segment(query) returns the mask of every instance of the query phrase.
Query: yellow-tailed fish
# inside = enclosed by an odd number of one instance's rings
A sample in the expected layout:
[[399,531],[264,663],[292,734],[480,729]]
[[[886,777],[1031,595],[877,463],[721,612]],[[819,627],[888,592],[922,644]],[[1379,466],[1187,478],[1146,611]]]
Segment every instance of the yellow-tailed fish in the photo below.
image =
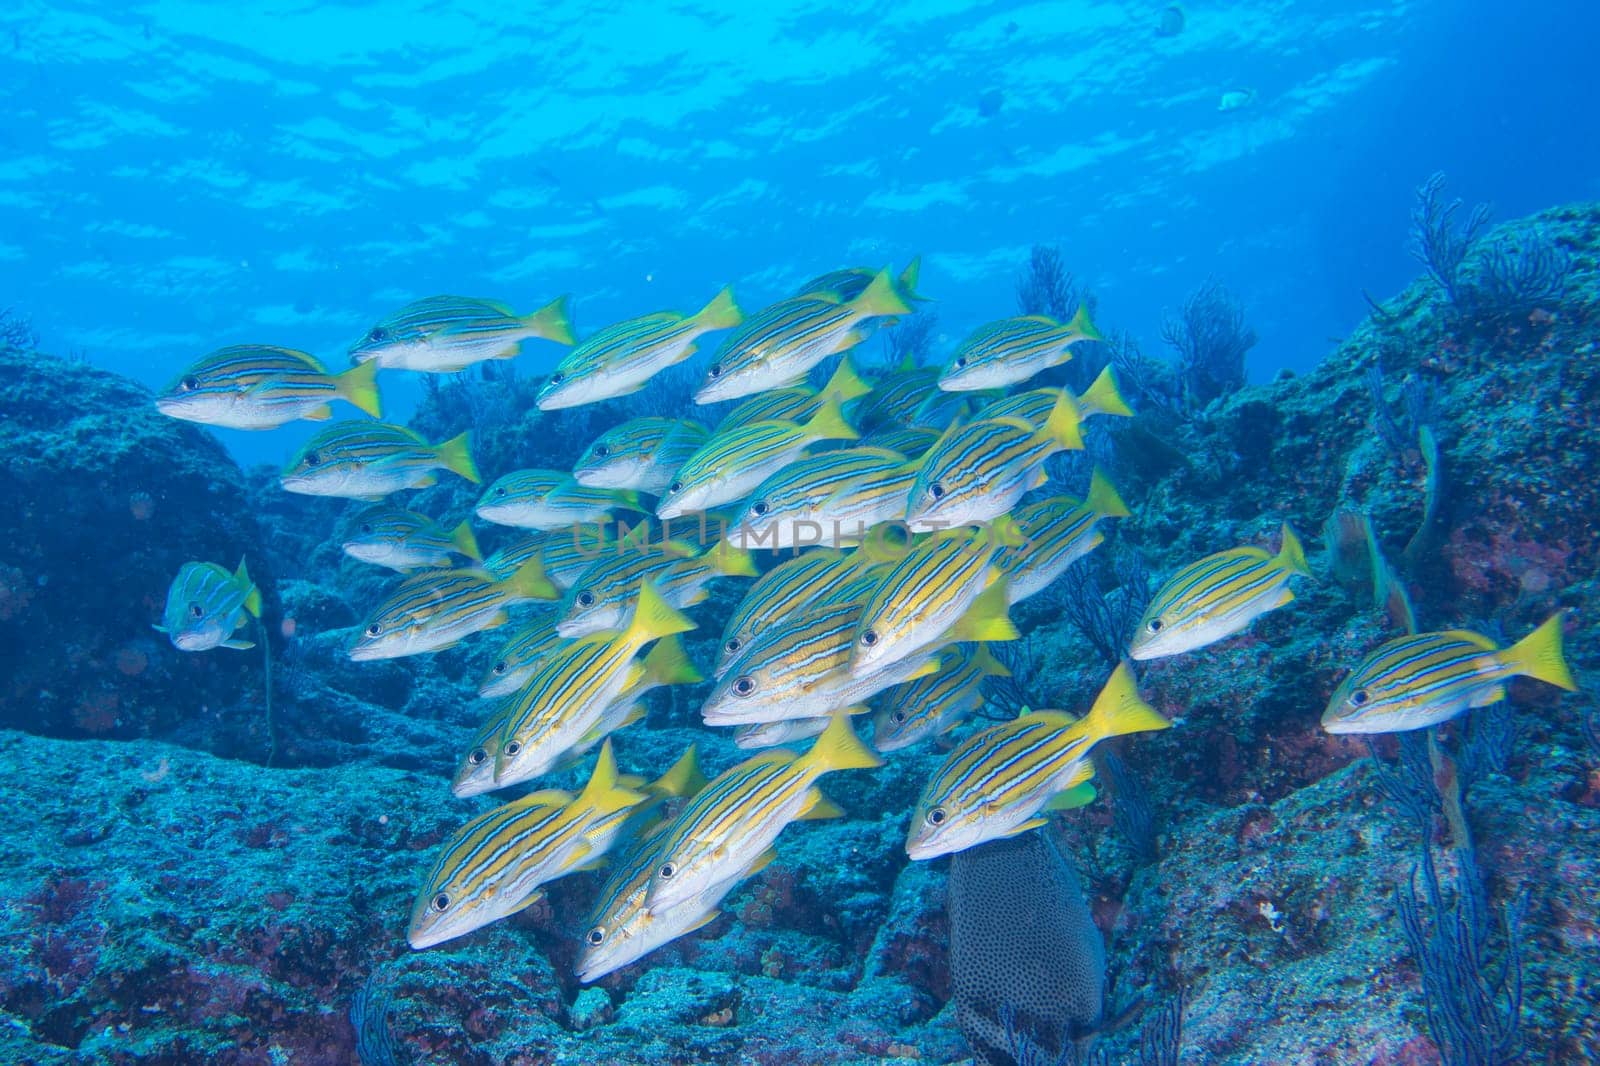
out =
[[723,433],[760,421],[781,421],[804,422],[812,418],[828,398],[836,398],[842,407],[870,392],[872,387],[860,378],[847,355],[842,359],[832,375],[820,390],[804,385],[766,391],[749,397],[738,404],[717,423],[717,433]]
[[500,649],[484,676],[477,693],[482,698],[498,698],[512,695],[529,680],[547,655],[564,644],[564,640],[555,629],[556,616],[549,612],[521,629]]
[[753,864],[768,850],[786,825],[795,819],[838,811],[814,786],[822,774],[841,769],[878,767],[882,761],[859,741],[848,718],[842,715],[834,719],[803,756],[783,748],[754,756],[718,776],[689,803],[665,833],[645,901],[652,910],[664,909],[693,898]]
[[910,460],[896,467],[885,467],[858,477],[835,490],[821,505],[819,523],[824,528],[819,542],[834,547],[859,543],[871,538],[875,527],[884,524],[904,526],[910,497],[921,466],[919,460]]
[[823,716],[861,704],[883,690],[935,669],[937,648],[929,648],[907,654],[869,672],[854,674],[848,668],[862,613],[862,601],[837,601],[792,613],[754,638],[728,667],[703,704],[700,714],[707,725],[734,725]]
[[659,371],[689,359],[697,349],[697,340],[707,332],[734,328],[744,320],[729,288],[725,288],[694,316],[669,311],[646,315],[604,327],[567,354],[546,379],[535,402],[542,411],[575,407],[637,392]]
[[451,471],[475,483],[481,480],[470,452],[470,431],[437,445],[430,445],[410,429],[379,422],[341,422],[316,433],[299,451],[281,475],[281,485],[288,491],[311,495],[366,499],[377,499],[394,492],[430,486],[437,482],[437,470]]
[[451,530],[446,530],[427,516],[414,511],[378,504],[356,517],[342,546],[345,553],[358,560],[402,572],[423,569],[448,568],[455,556],[481,562],[482,557],[469,522],[464,520]]
[[1046,810],[1082,805],[1082,789],[1094,772],[1087,756],[1096,743],[1110,737],[1168,728],[1171,724],[1140,697],[1131,672],[1125,663],[1114,671],[1088,713],[1080,719],[1056,710],[1027,712],[1013,721],[979,731],[956,745],[930,780],[913,813],[905,848],[912,859],[923,860],[962,850],[986,841],[1015,835],[1044,825]]
[[941,433],[933,430],[910,427],[877,429],[862,439],[862,445],[882,448],[899,452],[909,458],[920,456],[938,442]]
[[[651,641],[693,629],[694,624],[667,604],[648,581],[640,583],[637,606],[627,629],[584,637],[553,652],[515,698],[519,706],[508,719],[496,764],[496,787],[503,787],[541,773],[595,724],[606,707],[639,684],[647,672],[645,663],[633,661],[638,650]],[[658,658],[662,676],[682,671],[681,648]]]
[[1275,555],[1257,547],[1243,547],[1216,553],[1183,568],[1161,587],[1146,610],[1136,630],[1129,653],[1133,659],[1143,660],[1169,656],[1200,648],[1243,631],[1256,618],[1295,599],[1287,584],[1293,576],[1312,576],[1299,540],[1287,523],[1283,523],[1281,550]]
[[992,562],[1000,542],[1021,543],[1013,522],[1003,517],[982,530],[957,529],[936,534],[910,550],[882,579],[861,615],[848,668],[859,677],[876,673],[892,662],[939,643],[951,640],[1015,640],[1019,634],[1007,616],[1006,581]]
[[[796,743],[818,736],[831,721],[831,716],[799,718],[748,724],[737,726],[734,733],[734,746],[746,750],[755,750]],[[868,708],[863,705],[855,705],[843,709],[845,713],[858,714],[867,712]]]
[[1087,495],[1082,502],[1068,497],[1052,497],[1018,509],[1010,515],[1026,544],[1020,547],[1002,546],[995,556],[995,564],[1006,577],[1009,603],[1014,604],[1045,589],[1075,562],[1086,555],[1104,540],[1098,524],[1105,519],[1127,517],[1130,512],[1114,488],[1099,469],[1095,467]]
[[180,650],[197,652],[219,647],[244,650],[255,646],[252,642],[234,638],[233,634],[252,617],[259,618],[262,610],[261,594],[249,576],[243,559],[232,573],[215,563],[191,562],[183,565],[169,587],[161,624],[153,627],[166,634],[173,645]]
[[811,369],[830,355],[850,350],[871,332],[865,325],[873,317],[906,315],[911,309],[895,290],[894,283],[886,270],[876,275],[857,298],[844,302],[828,295],[812,295],[781,301],[752,316],[720,346],[695,397],[695,403],[709,404],[799,383]]
[[[825,506],[833,495],[865,478],[898,470],[907,464],[902,454],[874,448],[854,447],[803,457],[771,475],[753,490],[742,505],[727,538],[747,549],[781,549],[820,544],[832,545],[839,537],[826,527],[830,517]],[[853,538],[860,540],[869,526],[861,525]]]
[[718,432],[677,471],[657,507],[656,516],[663,520],[706,511],[744,498],[764,480],[802,454],[809,445],[826,440],[855,440],[858,434],[843,420],[837,399],[830,397],[806,423],[779,421],[756,422],[724,433]]
[[[1042,426],[1063,393],[1071,395],[1068,389],[1047,387],[1032,390],[1001,398],[987,404],[980,410],[977,417],[984,419],[1019,417],[1036,426]],[[1072,397],[1080,422],[1096,415],[1128,417],[1134,414],[1121,395],[1112,369],[1108,365],[1085,392]]]
[[[846,268],[829,272],[809,280],[790,295],[795,298],[818,295],[828,295],[845,302],[858,297],[876,277],[878,272],[869,268]],[[920,256],[916,256],[895,279],[894,285],[897,293],[906,303],[926,301],[924,297],[915,291],[920,273]]]
[[534,313],[519,317],[503,304],[471,297],[438,296],[412,302],[373,326],[349,349],[353,363],[372,361],[385,368],[450,374],[482,361],[515,357],[526,339],[541,338],[567,346],[575,342],[567,310],[567,299],[564,295]]
[[859,553],[820,550],[799,555],[764,574],[752,585],[726,622],[719,645],[718,662],[712,675],[720,678],[728,666],[752,639],[787,616],[805,609],[841,600],[858,601],[874,588],[886,569],[874,573],[875,561]]
[[547,576],[556,588],[564,591],[587,569],[607,554],[616,550],[617,538],[609,523],[580,523],[561,530],[528,533],[517,537],[485,560],[484,567],[499,576],[504,577],[532,559],[537,558],[542,562]]
[[999,392],[956,393],[933,390],[912,413],[909,428],[922,428],[941,432],[954,423],[967,421],[990,401],[999,397]]
[[420,950],[458,937],[515,913],[534,901],[539,886],[604,857],[589,832],[598,820],[645,801],[646,795],[621,786],[609,744],[605,745],[587,784],[577,797],[554,791],[536,792],[471,820],[445,844],[416,897],[407,934],[409,945]]
[[565,592],[558,610],[557,632],[568,638],[625,627],[631,618],[640,581],[648,579],[668,605],[681,609],[703,602],[709,595],[704,586],[719,576],[757,576],[749,553],[724,539],[698,554],[689,543],[673,542],[609,554],[594,564]]
[[1010,676],[1008,670],[982,644],[976,645],[954,645],[941,653],[937,672],[894,687],[885,693],[881,705],[874,715],[873,746],[882,753],[903,749],[924,739],[948,733],[985,704],[982,682],[991,676]]
[[475,506],[477,516],[495,524],[539,531],[562,530],[572,526],[605,521],[612,510],[640,510],[637,494],[629,490],[595,488],[582,485],[566,472],[543,469],[523,469],[501,476],[487,488]]
[[1022,316],[999,320],[982,326],[959,345],[952,359],[939,376],[938,387],[945,391],[967,391],[1003,388],[1023,382],[1046,369],[1063,364],[1071,358],[1070,346],[1081,341],[1103,339],[1090,320],[1086,306],[1080,306],[1071,321],[1065,324],[1043,315]]
[[918,461],[918,474],[910,493],[907,521],[913,531],[924,531],[989,521],[1007,513],[1029,491],[1047,482],[1043,462],[1056,452],[1083,447],[1076,408],[1067,393],[1061,396],[1041,429],[1021,419],[981,420],[959,428],[954,426]]
[[709,431],[701,423],[686,419],[658,417],[640,417],[628,421],[607,431],[594,441],[579,459],[572,475],[579,484],[596,488],[626,489],[658,495],[671,481],[673,475],[709,437]]
[[350,659],[361,661],[407,656],[439,650],[453,645],[467,635],[503,625],[509,618],[508,607],[525,601],[554,598],[555,591],[535,559],[502,581],[483,569],[436,570],[419,572],[403,580],[369,617],[349,651]]
[[507,718],[515,705],[514,701],[501,700],[494,703],[490,711],[478,728],[460,759],[452,779],[451,792],[455,797],[464,798],[489,792],[495,789],[494,776],[495,762]]
[[344,400],[375,418],[382,414],[375,380],[376,366],[358,366],[340,374],[330,374],[313,356],[298,350],[262,345],[240,345],[214,351],[185,370],[155,399],[158,410],[171,417],[209,425],[248,430],[271,429],[297,419],[323,420],[331,417],[330,401]]
[[1503,649],[1483,634],[1460,630],[1409,635],[1389,641],[1364,658],[1333,694],[1322,720],[1323,729],[1334,734],[1368,734],[1406,731],[1436,725],[1469,709],[1494,703],[1506,698],[1506,683],[1514,676],[1532,677],[1569,691],[1578,690],[1564,657],[1562,643],[1562,615],[1557,613],[1517,643]]
[[897,429],[909,426],[928,394],[936,389],[938,372],[935,368],[919,366],[908,356],[900,365],[873,381],[871,393],[862,399],[853,413],[862,429]]

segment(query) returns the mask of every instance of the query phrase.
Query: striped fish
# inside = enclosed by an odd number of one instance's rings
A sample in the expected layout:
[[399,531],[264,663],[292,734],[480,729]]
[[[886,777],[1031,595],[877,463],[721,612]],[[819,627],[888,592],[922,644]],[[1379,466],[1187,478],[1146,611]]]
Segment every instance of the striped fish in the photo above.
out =
[[503,304],[471,297],[437,296],[412,302],[374,325],[348,350],[353,363],[372,361],[381,367],[436,373],[453,373],[485,360],[514,358],[525,339],[543,338],[565,346],[575,343],[564,295],[530,315],[519,317]]
[[563,645],[564,639],[556,631],[554,613],[543,615],[517,632],[498,652],[480,684],[478,691],[479,698],[498,698],[512,695],[529,680],[547,655]]
[[719,659],[712,675],[720,678],[741,650],[755,637],[803,605],[821,605],[841,600],[860,600],[873,588],[886,570],[874,572],[870,569],[875,561],[861,554],[822,550],[797,556],[763,575],[752,585],[726,622],[719,647]]
[[968,421],[981,407],[1000,396],[999,392],[956,393],[934,390],[927,395],[912,415],[909,424],[909,428],[923,428],[941,432],[954,423]]
[[646,801],[645,794],[622,787],[610,746],[605,744],[587,785],[577,797],[554,791],[536,792],[471,820],[445,844],[416,897],[407,934],[409,945],[419,950],[454,939],[521,910],[536,900],[539,886],[603,858],[605,844],[593,836],[597,824],[610,815]]
[[[907,461],[901,454],[880,449],[856,447],[826,452],[796,460],[763,480],[740,507],[727,538],[747,549],[784,549],[817,544],[833,544],[841,537],[826,525],[830,518],[825,507],[832,496],[865,478],[901,471]],[[853,530],[856,540],[864,536],[867,526]]]
[[594,441],[577,462],[572,475],[579,484],[596,488],[628,489],[643,493],[658,494],[670,484],[673,475],[710,436],[704,425],[693,420],[661,417],[640,417],[628,421],[607,431]]
[[859,378],[847,354],[821,389],[800,385],[757,393],[740,402],[717,423],[717,433],[724,433],[761,421],[778,421],[805,422],[812,418],[830,396],[837,398],[841,407],[871,392],[871,385]]
[[1244,547],[1216,553],[1183,568],[1155,594],[1136,630],[1129,653],[1136,661],[1164,657],[1200,648],[1243,631],[1256,618],[1295,599],[1287,584],[1293,576],[1312,576],[1299,540],[1287,523],[1283,523],[1281,548],[1276,556],[1258,547]]
[[431,445],[407,428],[379,422],[341,422],[323,429],[304,444],[281,475],[281,484],[287,491],[310,495],[376,499],[395,492],[435,485],[438,469],[453,472],[475,483],[481,480],[470,453],[470,431],[437,445]]
[[1332,695],[1321,724],[1331,734],[1366,734],[1398,732],[1428,727],[1448,720],[1469,709],[1488,705],[1506,698],[1506,681],[1515,676],[1531,677],[1573,692],[1578,688],[1564,659],[1562,643],[1562,615],[1558,613],[1515,644],[1503,649],[1482,634],[1461,630],[1408,635],[1389,641],[1363,659]]
[[1019,635],[1006,615],[1006,585],[992,561],[1000,540],[1017,540],[1014,524],[1003,518],[982,531],[952,530],[934,535],[912,549],[886,573],[863,611],[855,636],[848,670],[861,677],[881,671],[887,665],[937,643],[964,640],[1013,640]]
[[1094,744],[1109,737],[1169,728],[1170,723],[1140,697],[1131,672],[1125,663],[1116,668],[1088,713],[1080,719],[1059,711],[1036,711],[971,735],[952,750],[929,781],[913,813],[906,845],[908,856],[917,861],[963,850],[986,841],[1019,834],[1045,824],[1044,811],[1081,805],[1094,795],[1086,786],[1094,771],[1087,757]]
[[495,780],[497,788],[523,781],[543,772],[597,723],[605,709],[625,693],[632,693],[648,675],[658,679],[690,674],[676,641],[648,665],[633,660],[637,651],[649,642],[694,628],[694,624],[667,604],[648,581],[640,583],[635,615],[626,630],[593,635],[554,651],[515,698],[518,707],[509,715],[496,761]]
[[1019,509],[1011,516],[1026,543],[1020,547],[1002,546],[996,553],[995,564],[1006,577],[1008,600],[1013,604],[1043,591],[1075,562],[1086,555],[1104,540],[1098,524],[1105,519],[1128,517],[1129,510],[1099,468],[1094,468],[1089,490],[1083,502],[1064,496],[1052,497]]
[[450,785],[453,796],[464,798],[489,792],[495,788],[494,779],[495,762],[506,721],[516,702],[508,700],[500,700],[493,704],[492,709],[480,725],[458,763]]
[[564,594],[558,610],[557,632],[571,639],[605,630],[620,630],[628,624],[634,611],[637,591],[641,580],[649,580],[666,603],[679,610],[700,603],[710,595],[704,587],[717,576],[757,576],[749,553],[724,540],[697,554],[691,545],[671,541],[608,554],[588,569]]
[[255,646],[252,642],[233,638],[233,633],[254,617],[259,619],[262,608],[261,594],[249,576],[243,559],[233,573],[214,563],[190,562],[183,565],[169,586],[161,624],[153,627],[166,635],[178,650],[199,652],[218,647],[246,650]]
[[752,316],[721,345],[695,398],[695,403],[708,404],[798,384],[812,368],[829,356],[851,349],[872,331],[864,326],[873,317],[904,315],[911,309],[895,291],[893,281],[886,270],[877,274],[857,298],[844,303],[831,296],[807,296],[779,302]]
[[1083,447],[1076,410],[1068,394],[1060,397],[1041,430],[1020,419],[985,420],[950,429],[922,458],[918,475],[911,489],[907,520],[911,530],[922,531],[986,522],[1005,514],[1030,490],[1047,482],[1043,462],[1056,452]]
[[908,356],[901,364],[884,376],[873,381],[871,394],[864,398],[855,411],[857,422],[865,429],[900,429],[911,425],[916,414],[929,392],[936,389],[938,370],[930,367],[920,367]]
[[297,350],[265,345],[243,345],[224,348],[207,355],[185,370],[156,398],[156,406],[165,415],[187,421],[244,430],[271,429],[297,419],[322,420],[331,417],[330,402],[338,398],[377,418],[381,413],[375,378],[377,366],[358,366],[338,375],[332,374],[310,354]]
[[[797,718],[771,722],[751,723],[736,727],[734,734],[735,747],[746,750],[754,750],[795,743],[812,738],[822,733],[831,720],[830,716]],[[865,713],[869,709],[863,705],[854,705],[843,709],[845,713]]]
[[824,716],[862,703],[883,690],[934,669],[935,651],[908,654],[869,672],[854,675],[848,668],[862,612],[862,600],[831,602],[789,615],[754,639],[729,666],[702,706],[701,715],[707,725],[735,725]]
[[874,527],[887,524],[891,527],[903,527],[907,515],[911,493],[921,467],[921,460],[910,460],[896,467],[886,467],[856,478],[849,484],[839,487],[821,506],[822,544],[837,547],[870,539]]
[[502,578],[532,559],[539,558],[548,578],[557,589],[565,591],[587,569],[606,554],[615,550],[617,539],[610,525],[578,523],[567,529],[545,532],[534,532],[517,537],[485,560],[484,568]]
[[646,896],[646,907],[661,911],[698,896],[757,862],[791,820],[837,814],[837,810],[814,786],[818,777],[833,770],[880,767],[881,761],[859,741],[848,718],[841,715],[831,722],[808,752],[800,756],[784,748],[754,756],[718,776],[690,802],[666,831]]
[[937,672],[894,687],[886,693],[882,705],[875,714],[873,745],[881,753],[904,749],[925,739],[947,733],[984,706],[983,681],[990,676],[1010,676],[1009,671],[981,645],[954,645],[941,653]]
[[707,332],[734,328],[743,321],[743,315],[735,302],[730,288],[724,288],[699,312],[691,317],[675,312],[662,312],[633,318],[603,328],[568,353],[547,378],[537,397],[537,406],[544,411],[581,406],[640,391],[656,373],[690,358],[697,350],[696,341]]
[[823,440],[856,440],[857,432],[844,421],[837,399],[830,396],[808,422],[763,421],[714,435],[675,474],[655,513],[662,521],[706,511],[744,498],[767,478],[798,457],[808,446]]
[[890,428],[875,430],[861,440],[863,445],[888,449],[912,457],[920,456],[938,442],[941,434],[933,430],[908,427]]
[[[808,281],[791,294],[791,298],[821,295],[831,296],[841,302],[847,302],[858,297],[876,277],[877,272],[869,268],[847,268],[829,272]],[[920,256],[914,258],[894,281],[895,292],[907,303],[926,301],[915,290],[920,274]]]
[[[982,419],[1019,418],[1041,428],[1063,394],[1071,395],[1068,389],[1047,387],[1028,391],[994,400],[983,407],[977,416]],[[1080,421],[1096,415],[1130,417],[1133,413],[1121,395],[1112,368],[1108,365],[1085,392],[1072,398]]]
[[638,496],[634,491],[586,487],[565,472],[545,469],[523,469],[504,475],[489,486],[475,506],[477,516],[495,524],[538,531],[560,530],[578,524],[605,522],[613,509],[640,511]]
[[414,511],[379,504],[364,511],[356,517],[342,546],[345,553],[358,560],[401,572],[450,566],[453,555],[481,562],[482,557],[469,523],[465,520],[448,532],[427,516]]
[[959,345],[950,362],[939,375],[938,388],[945,391],[970,391],[1003,388],[1023,382],[1046,369],[1063,364],[1071,358],[1070,346],[1081,341],[1103,339],[1090,321],[1087,306],[1080,306],[1070,322],[1062,324],[1045,315],[1030,315],[999,320],[982,326]]
[[535,560],[502,581],[483,569],[468,569],[423,571],[405,578],[369,617],[348,653],[352,660],[363,661],[414,655],[450,647],[467,635],[506,624],[509,606],[530,600],[554,598],[555,592]]

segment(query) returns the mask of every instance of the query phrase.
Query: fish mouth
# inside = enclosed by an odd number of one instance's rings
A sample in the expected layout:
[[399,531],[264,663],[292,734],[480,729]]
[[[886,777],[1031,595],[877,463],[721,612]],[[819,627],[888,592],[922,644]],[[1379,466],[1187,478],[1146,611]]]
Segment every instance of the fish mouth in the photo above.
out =
[[172,642],[179,650],[194,652],[208,650],[215,645],[203,634],[195,632],[181,632],[172,634]]
[[908,857],[914,861],[924,861],[932,859],[944,854],[947,849],[940,848],[934,842],[921,840],[907,840],[906,849]]
[[367,642],[363,640],[357,642],[351,646],[348,652],[349,658],[354,661],[370,661],[396,657],[383,649],[381,645]]
[[1383,732],[1383,730],[1372,730],[1361,728],[1364,723],[1359,719],[1345,718],[1331,712],[1324,714],[1321,720],[1321,728],[1326,732],[1333,735],[1349,735],[1373,732]]
[[441,929],[422,930],[414,928],[407,931],[407,941],[412,950],[423,950],[455,938],[458,934]]

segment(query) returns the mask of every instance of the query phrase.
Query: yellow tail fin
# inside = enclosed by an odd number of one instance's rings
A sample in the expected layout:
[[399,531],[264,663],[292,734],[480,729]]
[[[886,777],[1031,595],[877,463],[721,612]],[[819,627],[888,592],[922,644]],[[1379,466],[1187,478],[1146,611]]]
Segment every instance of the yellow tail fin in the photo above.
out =
[[517,600],[554,600],[559,598],[558,592],[546,575],[541,561],[537,556],[522,565],[503,582],[503,587],[509,598]]
[[469,520],[464,519],[454,530],[451,535],[451,542],[458,553],[475,560],[481,561],[483,557],[470,524]]
[[841,404],[865,395],[872,390],[872,386],[858,375],[847,355],[840,363],[821,391],[819,395],[836,397]]
[[758,577],[759,573],[748,550],[737,546],[726,540],[721,540],[706,553],[707,563],[715,573],[725,576]]
[[810,440],[852,440],[859,439],[859,433],[844,420],[841,410],[839,397],[831,396],[825,397],[820,408],[807,422],[801,424],[800,428]]
[[1501,660],[1507,668],[1519,674],[1547,682],[1569,691],[1576,691],[1578,687],[1564,658],[1562,622],[1563,612],[1558,612],[1532,632],[1499,654]]
[[1116,668],[1080,725],[1092,743],[1108,738],[1132,733],[1166,729],[1172,724],[1138,694],[1135,679],[1126,661]]
[[1276,561],[1280,567],[1289,572],[1307,577],[1313,576],[1305,555],[1301,542],[1289,524],[1285,522],[1282,527],[1281,536],[1281,545]]
[[927,300],[916,291],[920,273],[921,258],[919,254],[912,259],[898,277],[898,287],[900,295],[907,300]]
[[1129,517],[1130,513],[1125,503],[1099,467],[1095,467],[1092,472],[1090,486],[1083,505],[1092,513],[1107,518],[1120,518]]
[[834,716],[810,750],[799,758],[817,774],[835,770],[856,768],[871,769],[882,765],[882,760],[863,744],[855,732],[849,716],[841,714]]
[[1081,339],[1100,341],[1104,339],[1091,321],[1087,305],[1081,303],[1067,327]]
[[522,321],[534,335],[565,345],[573,345],[576,339],[571,325],[568,308],[568,295],[561,295],[544,307],[523,318]]
[[1081,414],[1085,416],[1092,414],[1131,417],[1133,413],[1120,393],[1113,370],[1108,363],[1088,389],[1077,398]]
[[1007,615],[1007,584],[1004,579],[996,579],[974,601],[963,616],[955,623],[950,632],[952,639],[960,641],[1005,641],[1018,639],[1021,635]]
[[262,610],[262,597],[259,589],[253,582],[248,573],[245,559],[242,558],[235,572],[234,578],[240,585],[248,590],[242,603],[243,608],[254,617],[260,618]]
[[336,393],[354,406],[375,418],[381,418],[381,403],[376,384],[378,365],[376,359],[356,364],[350,369],[333,377]]
[[982,676],[995,677],[1010,677],[1011,673],[1008,668],[993,655],[985,645],[980,644],[972,655],[970,661],[971,665],[976,668]]
[[698,763],[696,744],[691,744],[674,764],[655,781],[647,786],[648,790],[655,795],[685,798],[694,796],[708,783]]
[[625,635],[640,644],[672,634],[686,632],[695,628],[695,623],[677,611],[663,599],[653,583],[646,579],[641,581],[634,613]]
[[574,802],[596,814],[606,814],[639,804],[647,798],[644,794],[623,787],[619,782],[617,766],[609,738],[602,744],[596,764],[587,784]]
[[913,310],[895,289],[895,283],[888,270],[884,269],[875,275],[864,291],[851,302],[852,309],[862,317],[905,315]]
[[695,326],[705,331],[735,328],[743,322],[745,316],[736,303],[730,286],[723,289],[699,312],[694,317]]
[[1063,389],[1039,433],[1053,442],[1062,450],[1082,450],[1084,446],[1081,430],[1081,419],[1076,399],[1067,390]]
[[481,483],[481,477],[471,454],[471,431],[465,431],[457,436],[438,445],[436,449],[436,456],[441,465],[465,478],[472,483]]
[[683,645],[675,634],[669,634],[657,642],[641,662],[641,681],[647,681],[656,685],[692,684],[705,680],[687,657]]

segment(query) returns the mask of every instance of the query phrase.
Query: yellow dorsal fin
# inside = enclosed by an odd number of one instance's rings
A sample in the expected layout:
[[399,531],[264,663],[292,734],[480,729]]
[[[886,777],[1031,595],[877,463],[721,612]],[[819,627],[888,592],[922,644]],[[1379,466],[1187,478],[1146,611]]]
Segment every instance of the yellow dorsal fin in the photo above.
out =
[[1008,668],[995,657],[989,650],[986,645],[980,643],[972,654],[970,660],[971,665],[983,676],[1000,677],[1010,677],[1011,673]]
[[807,791],[804,804],[796,816],[796,820],[822,820],[843,817],[845,812],[813,785]]
[[1066,324],[1068,329],[1078,335],[1081,339],[1098,341],[1104,339],[1093,324],[1090,317],[1087,303],[1081,303],[1070,321]]
[[852,301],[850,306],[860,317],[892,316],[910,314],[912,309],[896,290],[894,280],[886,268],[876,274],[863,292]]
[[375,418],[381,418],[381,403],[376,384],[376,376],[379,365],[376,360],[366,360],[333,377],[336,394],[369,415]]
[[843,419],[839,397],[830,395],[824,397],[820,406],[810,419],[800,425],[801,430],[807,439],[815,441],[820,440],[854,440],[859,438],[859,434]]
[[646,680],[655,685],[692,684],[705,680],[687,657],[682,643],[675,634],[668,634],[657,641],[642,662],[641,681]]
[[711,301],[694,316],[694,324],[703,331],[729,329],[740,325],[744,319],[743,313],[735,301],[731,286],[726,286],[713,297]]
[[977,597],[950,631],[951,639],[959,641],[1002,641],[1019,639],[1020,634],[1008,616],[1007,582],[1002,578],[994,581]]
[[836,397],[842,404],[865,395],[873,388],[857,374],[848,356],[842,359],[832,375],[824,386],[819,395]]
[[1043,426],[1037,433],[1052,442],[1061,450],[1081,450],[1084,446],[1081,430],[1081,419],[1076,400],[1068,391],[1064,390],[1053,406]]
[[554,585],[547,578],[541,560],[536,556],[520,566],[502,583],[508,597],[515,599],[534,599],[553,600],[559,597]]
[[456,473],[475,484],[481,483],[481,477],[471,454],[471,431],[464,432],[438,445],[435,452],[438,461],[444,468]]

